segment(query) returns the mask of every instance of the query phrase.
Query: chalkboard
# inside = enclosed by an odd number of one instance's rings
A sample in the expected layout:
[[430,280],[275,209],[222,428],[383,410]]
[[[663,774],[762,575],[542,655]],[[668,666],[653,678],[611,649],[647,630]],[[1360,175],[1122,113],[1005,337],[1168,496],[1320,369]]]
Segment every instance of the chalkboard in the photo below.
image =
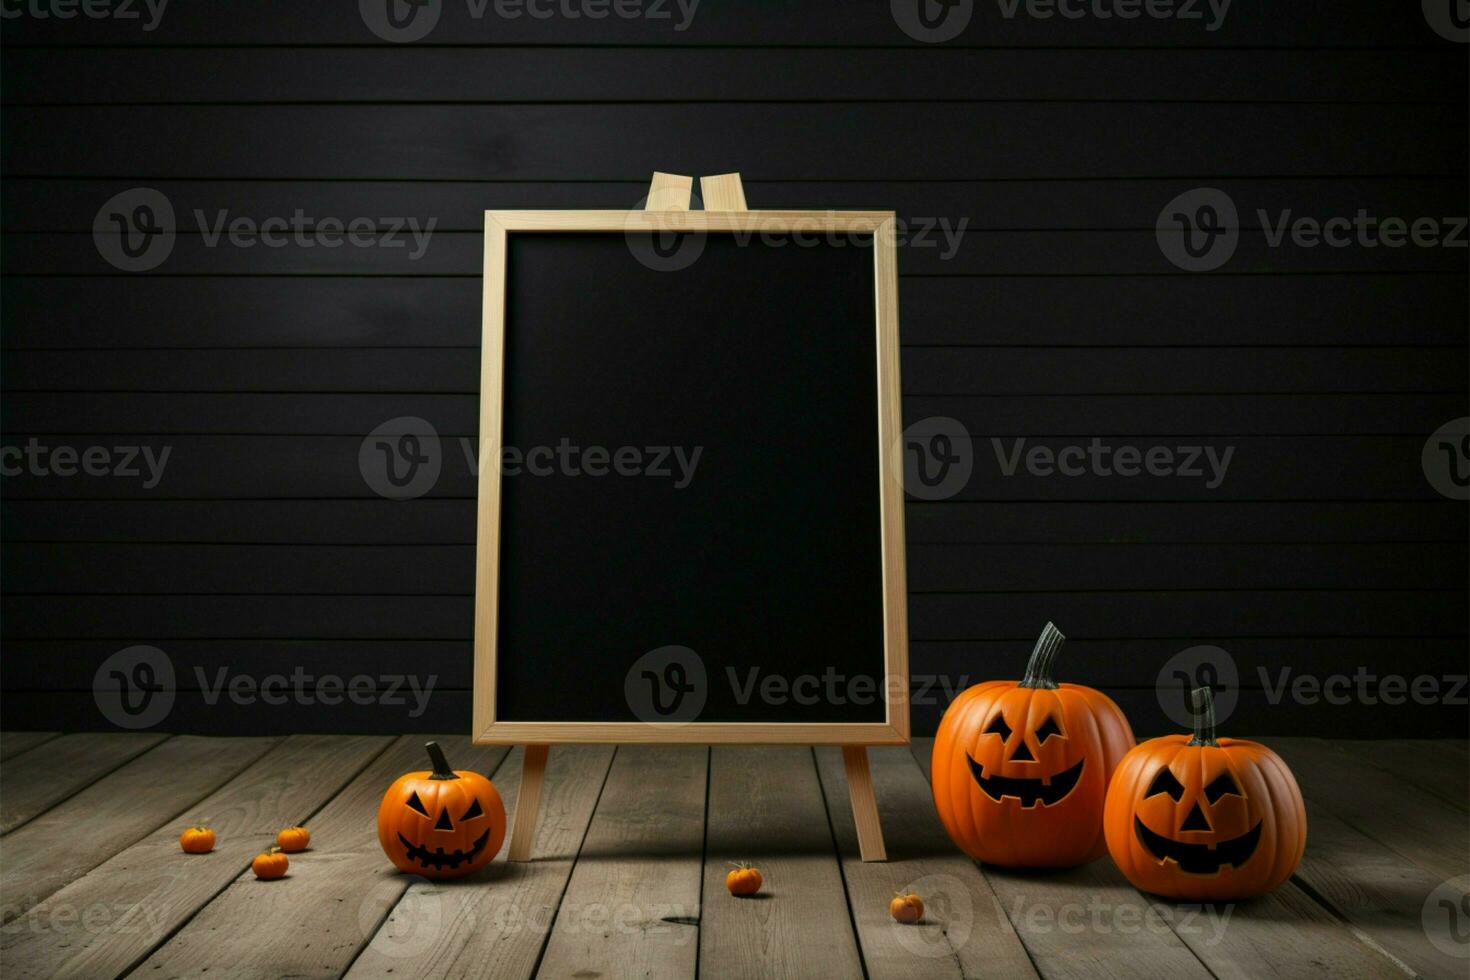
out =
[[600,212],[487,212],[477,551],[475,733],[481,742],[724,741],[877,744],[907,741],[907,648],[899,430],[896,289],[890,212]]

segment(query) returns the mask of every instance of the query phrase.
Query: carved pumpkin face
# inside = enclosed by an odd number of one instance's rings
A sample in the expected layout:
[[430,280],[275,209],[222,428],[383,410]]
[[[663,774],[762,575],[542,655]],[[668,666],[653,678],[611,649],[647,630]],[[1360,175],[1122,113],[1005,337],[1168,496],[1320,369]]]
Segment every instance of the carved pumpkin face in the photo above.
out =
[[378,815],[379,841],[386,855],[403,871],[431,878],[451,878],[469,874],[489,864],[503,842],[507,822],[503,804],[492,782],[473,772],[450,770],[436,742],[427,744],[435,770],[408,773],[394,782],[381,802]]
[[937,811],[952,840],[970,855],[988,863],[1021,867],[1075,866],[1100,856],[1105,848],[1101,828],[1103,801],[1114,767],[1134,742],[1130,727],[1118,707],[1102,693],[1080,685],[1056,684],[1051,678],[1051,666],[1064,638],[1050,623],[1038,643],[1023,681],[992,681],[972,687],[959,696],[945,714],[935,740],[931,776]]
[[1305,816],[1300,793],[1285,763],[1267,747],[1250,741],[1214,738],[1212,709],[1194,737],[1179,735],[1150,740],[1126,755],[1108,792],[1105,819],[1108,847],[1123,873],[1139,889],[1174,898],[1211,901],[1242,899],[1271,891],[1288,878],[1305,850]]

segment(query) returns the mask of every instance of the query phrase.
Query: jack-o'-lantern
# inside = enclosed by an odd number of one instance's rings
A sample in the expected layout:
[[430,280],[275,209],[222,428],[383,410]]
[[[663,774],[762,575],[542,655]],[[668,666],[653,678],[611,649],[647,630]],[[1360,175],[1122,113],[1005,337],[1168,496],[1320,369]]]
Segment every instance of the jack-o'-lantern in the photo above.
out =
[[400,870],[430,878],[452,878],[469,874],[489,864],[503,842],[507,819],[501,799],[491,781],[473,772],[451,770],[439,744],[430,741],[426,746],[434,770],[407,773],[392,784],[382,800],[378,814],[378,835],[383,851]]
[[1141,743],[1123,759],[1108,792],[1105,820],[1108,849],[1121,871],[1140,890],[1168,897],[1198,901],[1223,901],[1250,898],[1274,890],[1291,875],[1305,850],[1306,818],[1300,791],[1287,765],[1268,747],[1251,741],[1217,737],[1214,707],[1209,687],[1194,690],[1195,734],[1166,736]]
[[1116,766],[1135,741],[1124,714],[1107,695],[1082,685],[1058,684],[1053,678],[1054,661],[1066,637],[1049,622],[1038,639],[1021,681],[991,681],[971,687],[956,698],[943,717],[933,747],[931,781],[937,812],[952,840],[969,855],[987,863],[1019,867],[1071,867],[1095,859],[1103,854],[1102,814],[1107,786]]

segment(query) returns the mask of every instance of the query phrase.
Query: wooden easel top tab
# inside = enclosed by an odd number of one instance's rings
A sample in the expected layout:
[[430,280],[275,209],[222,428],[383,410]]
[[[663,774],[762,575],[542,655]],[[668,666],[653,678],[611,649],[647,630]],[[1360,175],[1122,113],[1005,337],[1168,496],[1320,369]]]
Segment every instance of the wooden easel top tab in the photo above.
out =
[[[651,211],[688,211],[690,207],[693,181],[691,176],[653,172],[644,209]],[[704,211],[748,211],[740,173],[701,177],[700,183]]]

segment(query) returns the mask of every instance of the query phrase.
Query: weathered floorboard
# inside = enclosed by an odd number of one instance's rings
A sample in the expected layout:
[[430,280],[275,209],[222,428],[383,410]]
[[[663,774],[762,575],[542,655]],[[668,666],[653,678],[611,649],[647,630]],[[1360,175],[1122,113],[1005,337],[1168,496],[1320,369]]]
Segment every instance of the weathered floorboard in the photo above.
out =
[[702,746],[627,746],[619,746],[558,912],[538,974],[547,977],[590,977],[689,978],[695,975],[699,936],[700,895],[709,750]]
[[[869,977],[1035,978],[1038,974],[979,867],[951,843],[934,813],[928,782],[906,747],[869,748],[868,752],[889,860],[865,864],[860,858],[855,827],[849,805],[840,749],[815,749],[830,821],[839,847],[846,890]],[[901,926],[890,917],[888,906],[895,893],[916,891],[925,902],[925,916],[919,924]]]
[[9,763],[0,775],[0,834],[8,834],[99,778],[166,739],[166,734],[133,732],[106,732],[64,735],[52,741],[41,751],[27,753]]
[[1349,741],[1329,740],[1327,744],[1349,758],[1362,759],[1462,810],[1470,809],[1470,774],[1463,742],[1433,739],[1407,739],[1373,740],[1356,739]]
[[[468,980],[528,978],[535,970],[577,854],[588,827],[613,756],[609,746],[557,746],[550,753],[532,862],[506,863],[507,840],[489,876],[458,882],[415,881],[391,911],[346,975],[353,980],[370,977],[394,980],[454,978]],[[518,792],[523,749],[517,748],[500,765],[505,778],[495,781],[509,813],[513,815]]]
[[1470,865],[1470,823],[1465,813],[1392,773],[1362,763],[1319,739],[1276,738],[1267,740],[1291,768],[1307,801],[1333,813],[1341,820],[1442,879],[1466,873]]
[[[711,755],[699,961],[711,975],[851,978],[862,974],[862,966],[843,891],[842,879],[811,749],[793,746],[716,746]],[[765,881],[760,895],[740,900],[729,895],[724,881],[730,864],[743,860],[758,866]]]
[[0,905],[7,922],[162,825],[220,787],[278,743],[277,738],[208,738],[185,735],[169,739],[65,800],[0,841]]
[[59,732],[37,731],[10,731],[0,733],[0,761],[4,761],[31,749],[40,744],[58,737]]
[[[1340,917],[1360,937],[1405,964],[1409,970],[1426,977],[1464,978],[1466,968],[1464,959],[1451,956],[1429,939],[1423,916],[1426,900],[1444,879],[1403,858],[1380,841],[1367,836],[1309,798],[1306,802],[1309,828],[1306,852],[1293,878]],[[1444,938],[1450,940],[1449,923],[1445,923]]]
[[[159,829],[57,892],[9,924],[0,942],[0,962],[7,979],[69,977],[91,980],[124,974],[228,885],[258,852],[271,844],[279,828],[305,820],[387,746],[388,738],[363,736],[292,736],[211,796],[182,813],[176,822]],[[217,831],[216,849],[206,855],[183,855],[177,839],[180,828],[197,823],[206,823]],[[255,937],[260,943],[273,944],[274,937]]]
[[[376,813],[385,789],[402,773],[428,767],[423,743],[434,736],[402,736],[368,766],[309,821],[312,837],[310,849],[291,856],[286,878],[262,883],[246,870],[138,967],[137,974],[148,977],[223,976],[248,980],[261,977],[332,978],[340,976],[375,932],[383,914],[417,878],[398,871],[383,854],[376,835]],[[508,751],[500,746],[471,746],[467,737],[437,736],[454,768],[492,774]],[[262,936],[301,936],[301,942],[262,942]],[[494,872],[481,871],[477,878],[494,878]]]

